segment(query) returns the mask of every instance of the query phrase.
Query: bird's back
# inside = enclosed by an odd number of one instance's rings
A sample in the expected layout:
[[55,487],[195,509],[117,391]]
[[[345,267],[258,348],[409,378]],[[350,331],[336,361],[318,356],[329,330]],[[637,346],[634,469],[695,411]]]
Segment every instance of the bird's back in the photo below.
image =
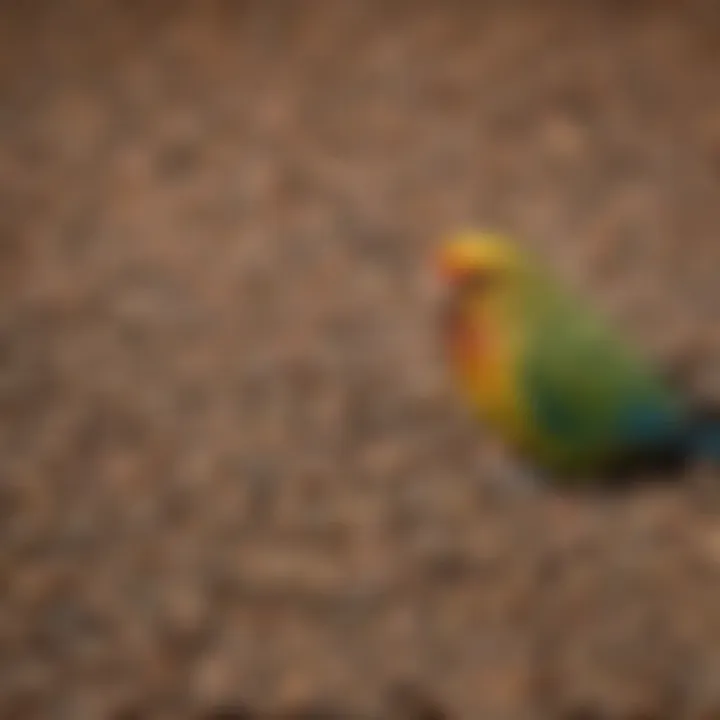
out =
[[523,439],[528,449],[552,464],[578,469],[595,468],[623,455],[675,442],[681,431],[683,412],[674,396],[648,364],[628,348],[591,309],[553,287],[537,288],[515,311],[525,313],[523,347],[515,370],[528,417],[527,436]]

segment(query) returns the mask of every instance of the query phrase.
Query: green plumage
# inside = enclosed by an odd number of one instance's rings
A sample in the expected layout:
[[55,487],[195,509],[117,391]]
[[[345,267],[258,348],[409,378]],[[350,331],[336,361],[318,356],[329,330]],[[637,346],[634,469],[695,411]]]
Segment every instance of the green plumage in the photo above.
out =
[[539,277],[530,276],[528,292],[519,294],[524,307],[515,307],[520,316],[513,321],[522,324],[523,346],[516,371],[529,420],[534,428],[535,451],[548,462],[568,470],[586,470],[642,452],[661,443],[671,442],[682,422],[683,414],[680,403],[651,367],[621,341],[592,310]]

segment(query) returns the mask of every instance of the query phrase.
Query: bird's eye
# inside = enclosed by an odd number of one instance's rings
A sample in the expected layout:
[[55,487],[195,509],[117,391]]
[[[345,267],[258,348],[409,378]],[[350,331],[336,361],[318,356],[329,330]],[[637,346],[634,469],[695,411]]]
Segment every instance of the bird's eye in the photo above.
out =
[[465,281],[465,286],[467,290],[475,292],[486,292],[500,281],[499,273],[486,269],[474,271],[468,275]]

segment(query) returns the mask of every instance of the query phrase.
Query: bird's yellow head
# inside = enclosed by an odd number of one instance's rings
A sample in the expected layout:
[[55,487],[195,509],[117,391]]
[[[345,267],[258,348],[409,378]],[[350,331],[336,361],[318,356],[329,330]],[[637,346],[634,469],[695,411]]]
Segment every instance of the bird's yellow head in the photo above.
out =
[[525,264],[523,257],[517,248],[504,236],[489,232],[469,230],[464,230],[449,237],[442,243],[437,256],[438,273],[452,288],[472,286],[478,288],[502,285],[504,280],[508,280],[513,276],[517,276]]

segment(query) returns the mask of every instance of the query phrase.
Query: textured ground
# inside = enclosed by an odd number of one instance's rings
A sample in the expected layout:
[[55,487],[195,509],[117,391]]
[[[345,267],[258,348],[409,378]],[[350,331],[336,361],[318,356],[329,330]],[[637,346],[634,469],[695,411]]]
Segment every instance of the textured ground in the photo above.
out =
[[266,717],[319,702],[329,717],[484,718],[491,720],[707,720],[720,717],[720,503],[711,481],[609,494],[519,493],[506,488],[507,463],[470,422],[447,386],[433,338],[433,292],[427,256],[440,232],[469,221],[505,228],[542,253],[653,354],[681,371],[695,391],[720,399],[720,242],[720,14],[714,2],[297,2],[37,0],[2,4],[0,20],[0,717],[25,719]]

